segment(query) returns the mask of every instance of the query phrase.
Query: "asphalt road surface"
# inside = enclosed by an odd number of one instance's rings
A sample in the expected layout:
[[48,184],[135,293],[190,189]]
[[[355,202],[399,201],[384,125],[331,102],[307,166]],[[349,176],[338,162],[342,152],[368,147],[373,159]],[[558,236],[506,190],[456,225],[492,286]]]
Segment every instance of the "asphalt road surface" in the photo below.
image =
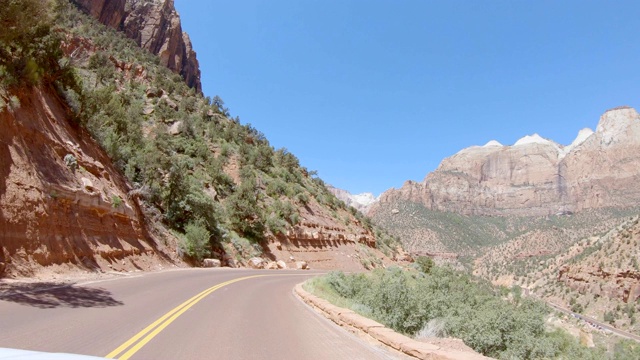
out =
[[388,359],[405,357],[355,336],[317,314],[298,299],[292,292],[293,286],[312,276],[315,272],[242,270],[230,269],[182,269],[155,273],[144,273],[115,279],[83,283],[61,287],[51,283],[27,284],[14,284],[0,283],[0,347],[80,354],[122,359]]

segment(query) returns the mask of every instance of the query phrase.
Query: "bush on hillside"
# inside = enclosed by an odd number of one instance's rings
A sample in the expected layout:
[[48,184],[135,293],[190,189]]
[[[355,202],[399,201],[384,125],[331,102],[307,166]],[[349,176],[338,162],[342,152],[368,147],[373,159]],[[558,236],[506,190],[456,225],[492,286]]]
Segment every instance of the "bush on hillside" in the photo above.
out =
[[543,359],[552,358],[575,359],[601,359],[604,353],[602,349],[589,349],[580,345],[573,337],[561,331],[547,331],[544,320],[550,310],[544,304],[527,298],[512,302],[503,299],[499,290],[484,282],[472,278],[468,275],[446,268],[432,266],[428,272],[417,273],[404,271],[396,267],[375,270],[370,274],[345,274],[341,272],[333,272],[315,281],[323,284],[315,289],[329,289],[334,295],[328,297],[339,296],[356,311],[364,309],[363,315],[370,316],[397,331],[410,335],[425,333],[426,329],[438,325],[437,332],[462,339],[466,344],[482,354],[501,359]]

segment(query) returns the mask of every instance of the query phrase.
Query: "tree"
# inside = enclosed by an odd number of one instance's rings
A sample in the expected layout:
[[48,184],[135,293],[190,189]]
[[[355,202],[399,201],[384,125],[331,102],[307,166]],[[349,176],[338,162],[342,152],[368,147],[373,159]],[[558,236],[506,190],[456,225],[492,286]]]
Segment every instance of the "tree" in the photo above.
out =
[[419,256],[416,261],[416,263],[421,271],[426,274],[429,274],[434,265],[434,264],[433,260],[429,257],[425,256]]
[[0,77],[2,86],[6,87],[17,86],[28,86],[37,84],[44,80],[48,83],[59,81],[63,88],[73,88],[77,93],[80,89],[73,74],[69,62],[64,59],[60,45],[60,35],[56,32],[51,30],[53,9],[53,1],[41,0],[4,0],[0,8],[0,59]]
[[261,210],[259,206],[259,193],[257,190],[256,178],[248,169],[241,172],[242,183],[232,195],[227,199],[227,208],[229,212],[229,220],[233,228],[244,236],[256,240],[261,240],[264,234],[264,228]]
[[229,109],[225,107],[224,106],[224,101],[217,95],[212,99],[212,104],[217,111],[221,114],[227,117],[229,117],[230,116]]
[[34,0],[4,0],[2,6],[0,6],[0,26],[2,30],[0,33],[0,42],[4,46],[15,46],[19,44],[25,44],[33,39],[28,38],[35,33],[39,28],[44,26],[48,27],[51,21],[50,11],[51,5],[51,1]]

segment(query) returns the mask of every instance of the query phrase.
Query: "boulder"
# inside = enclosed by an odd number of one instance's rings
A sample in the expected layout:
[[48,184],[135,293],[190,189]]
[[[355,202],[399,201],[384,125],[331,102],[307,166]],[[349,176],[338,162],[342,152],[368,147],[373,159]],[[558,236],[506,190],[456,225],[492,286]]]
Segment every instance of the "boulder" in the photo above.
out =
[[182,121],[178,121],[174,123],[168,128],[168,133],[172,135],[177,135],[181,133],[182,131]]
[[248,264],[251,268],[256,269],[262,269],[265,267],[265,263],[263,259],[258,257],[254,257],[250,259],[249,258]]
[[87,178],[83,177],[81,179],[83,189],[89,192],[93,192],[95,189],[91,180]]
[[234,268],[238,267],[236,262],[232,257],[227,254],[224,254],[222,263],[229,267]]
[[268,269],[273,270],[278,269],[277,263],[273,261],[271,261],[266,264],[265,269]]
[[230,258],[226,260],[226,265],[231,268],[236,268],[238,267],[237,263],[234,259]]
[[276,263],[278,269],[287,269],[287,267],[286,263],[282,260],[278,260]]
[[308,269],[308,265],[306,261],[297,261],[296,264],[296,268],[299,270],[304,270]]
[[221,261],[217,259],[210,259],[208,258],[203,260],[203,266],[205,267],[212,268],[216,268],[221,267]]

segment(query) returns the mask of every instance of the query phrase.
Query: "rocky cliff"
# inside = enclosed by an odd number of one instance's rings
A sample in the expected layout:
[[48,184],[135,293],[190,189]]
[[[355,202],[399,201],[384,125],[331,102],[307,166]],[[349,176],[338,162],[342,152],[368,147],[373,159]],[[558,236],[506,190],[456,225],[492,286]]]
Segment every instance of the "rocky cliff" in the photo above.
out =
[[640,189],[636,185],[640,178],[640,115],[633,108],[623,107],[608,111],[602,116],[595,132],[588,129],[582,130],[572,144],[563,146],[536,134],[524,137],[511,146],[504,146],[495,141],[465,149],[443,161],[435,171],[427,175],[423,182],[407,182],[399,189],[393,189],[384,193],[370,212],[393,211],[389,206],[399,201],[421,203],[428,209],[478,215],[544,215],[574,212],[593,208],[634,206],[640,201]]
[[159,56],[161,64],[180,74],[189,86],[201,93],[200,71],[196,54],[192,47],[190,39],[187,33],[182,31],[180,18],[174,6],[173,0],[156,0],[150,1],[128,0],[73,0],[77,6],[109,27],[122,31],[140,46]]

